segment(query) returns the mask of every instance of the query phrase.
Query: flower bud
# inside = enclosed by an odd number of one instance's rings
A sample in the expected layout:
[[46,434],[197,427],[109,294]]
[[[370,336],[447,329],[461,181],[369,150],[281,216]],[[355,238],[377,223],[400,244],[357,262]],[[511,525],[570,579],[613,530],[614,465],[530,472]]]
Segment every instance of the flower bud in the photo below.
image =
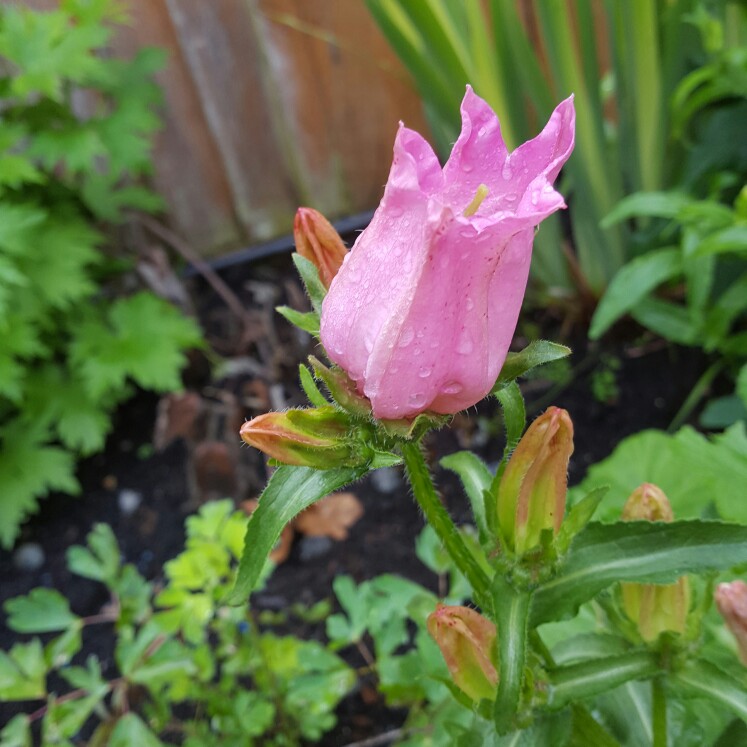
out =
[[318,269],[321,282],[327,289],[340,268],[348,251],[339,234],[324,216],[314,209],[301,207],[297,211],[294,222],[294,237],[296,248],[299,254],[314,264]]
[[[621,584],[623,609],[630,620],[636,623],[641,637],[648,642],[654,641],[661,634],[665,632],[684,634],[690,601],[690,586],[688,577],[682,576],[674,584],[662,585],[626,583]],[[642,520],[671,522],[674,518],[672,507],[664,492],[654,484],[644,483],[633,492],[624,505],[622,515],[624,521]]]
[[347,437],[350,425],[346,416],[333,407],[325,407],[302,409],[293,409],[283,412],[272,412],[261,415],[245,423],[240,430],[241,437],[245,442],[284,464],[313,467],[323,469],[339,466],[355,464],[359,461],[353,442]]
[[726,624],[736,639],[739,652],[739,657],[742,663],[747,667],[747,583],[738,580],[730,583],[719,584],[715,593],[716,605]]
[[497,498],[497,515],[501,533],[508,548],[517,554],[521,554],[540,545],[541,530],[550,529],[557,534],[564,516],[567,490],[567,470],[570,457],[573,452],[573,424],[566,410],[551,406],[530,425],[509,460],[499,486]]
[[497,636],[496,627],[492,622],[474,610],[463,606],[448,606],[439,604],[434,612],[429,615],[427,622],[428,631],[439,647],[455,684],[474,700],[486,699],[493,700],[496,695],[498,673],[493,661],[493,653]]

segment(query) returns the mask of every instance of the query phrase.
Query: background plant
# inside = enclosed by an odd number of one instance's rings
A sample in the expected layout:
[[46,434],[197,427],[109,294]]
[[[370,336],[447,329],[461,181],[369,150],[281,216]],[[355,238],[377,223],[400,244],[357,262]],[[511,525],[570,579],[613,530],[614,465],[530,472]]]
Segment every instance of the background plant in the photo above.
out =
[[[535,22],[530,29],[522,20],[519,5],[511,0],[493,0],[487,3],[456,3],[441,1],[366,0],[374,18],[414,78],[442,153],[447,153],[458,132],[457,107],[468,81],[500,116],[504,139],[512,147],[536,134],[536,123],[546,120],[554,102],[575,92],[578,117],[575,155],[565,168],[566,181],[560,191],[571,194],[569,208],[575,258],[570,265],[561,249],[563,242],[559,218],[548,220],[536,238],[533,274],[547,290],[567,292],[576,284],[580,290],[597,297],[621,266],[634,255],[627,226],[617,223],[600,224],[626,193],[660,190],[680,183],[685,149],[682,142],[670,136],[671,119],[669,102],[682,78],[700,63],[713,73],[723,49],[736,53],[744,42],[745,18],[741,4],[727,0],[705,3],[698,0],[611,2],[601,5],[586,0],[570,3],[539,0],[525,4]],[[719,101],[718,81],[712,81],[708,95],[697,92],[688,107]],[[734,147],[734,142],[721,138],[721,149]],[[675,118],[673,125],[681,128],[682,120]],[[697,28],[704,29],[705,43]]]
[[[66,558],[71,573],[102,583],[112,596],[99,614],[81,619],[59,592],[41,587],[5,603],[8,627],[21,634],[54,634],[17,643],[8,651],[0,653],[0,701],[41,700],[42,706],[30,713],[16,715],[0,733],[1,747],[27,747],[39,727],[44,745],[69,745],[87,735],[89,745],[158,745],[175,734],[189,747],[300,744],[302,739],[315,740],[335,724],[334,708],[355,682],[355,673],[325,645],[276,634],[262,626],[247,608],[227,608],[222,601],[231,584],[245,529],[245,515],[234,511],[231,501],[210,502],[187,521],[186,549],[166,565],[163,588],[147,582],[132,565],[122,564],[116,540],[107,525],[97,525],[88,537],[86,546],[71,547]],[[114,626],[114,665],[91,654],[83,663],[79,655],[90,625]],[[327,613],[327,604],[316,609],[295,611],[306,619],[316,620]]]
[[678,344],[703,348],[712,361],[673,426],[679,425],[703,395],[717,374],[725,370],[737,384],[735,395],[713,402],[704,413],[704,425],[721,428],[747,415],[747,333],[745,323],[747,308],[747,159],[747,151],[740,133],[747,113],[747,46],[730,48],[722,43],[725,28],[713,20],[700,26],[704,45],[713,49],[710,61],[687,75],[677,86],[672,98],[671,137],[685,144],[687,153],[676,190],[637,192],[624,198],[603,221],[603,225],[630,225],[637,255],[614,276],[591,321],[590,338],[598,339],[621,317],[627,313],[647,329]]
[[144,50],[132,61],[117,60],[106,53],[110,21],[123,19],[116,4],[107,0],[65,0],[56,11],[38,12],[7,4],[0,7],[0,213],[0,456],[0,545],[10,546],[24,517],[36,509],[37,499],[53,489],[76,494],[75,459],[101,449],[111,424],[110,415],[114,407],[132,393],[132,383],[155,390],[179,389],[184,348],[200,344],[197,327],[164,301],[146,292],[119,298],[114,281],[130,263],[114,249],[110,226],[120,221],[127,209],[153,210],[161,205],[159,198],[138,182],[150,172],[151,136],[160,123],[154,111],[160,95],[150,76],[163,62],[158,50]]

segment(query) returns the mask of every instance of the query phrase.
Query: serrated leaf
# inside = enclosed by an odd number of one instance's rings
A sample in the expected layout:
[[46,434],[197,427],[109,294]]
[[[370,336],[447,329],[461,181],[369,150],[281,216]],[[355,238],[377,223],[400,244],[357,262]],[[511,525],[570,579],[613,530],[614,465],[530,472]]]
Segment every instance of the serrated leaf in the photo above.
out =
[[613,277],[592,318],[589,333],[590,339],[597,339],[616,321],[634,307],[647,295],[662,283],[682,273],[683,269],[681,253],[678,248],[665,248],[650,252],[629,262]]
[[656,522],[620,522],[608,525],[593,523],[579,534],[554,578],[540,586],[535,594],[532,607],[532,620],[535,625],[575,614],[581,604],[612,584],[621,581],[658,584],[671,583],[684,574],[724,570],[747,562],[747,526],[695,520],[668,523]]
[[13,630],[20,633],[43,633],[63,630],[77,623],[80,618],[71,612],[67,599],[57,591],[52,589],[35,588],[28,595],[10,599],[5,602],[4,607],[7,617],[6,624]]
[[26,714],[21,713],[14,716],[5,726],[0,733],[0,747],[32,747],[32,738],[29,719]]
[[86,539],[88,547],[74,546],[70,547],[67,552],[67,561],[68,567],[71,572],[83,577],[109,584],[113,583],[119,573],[120,561],[120,551],[116,538],[108,524],[100,523],[95,525],[92,531],[88,534]]
[[365,471],[345,468],[323,470],[283,465],[274,472],[260,498],[258,507],[249,519],[243,554],[241,559],[235,584],[226,601],[230,604],[236,605],[245,603],[260,577],[270,552],[275,545],[283,529],[289,521],[306,508],[327,495],[358,479]]
[[108,747],[149,747],[161,747],[163,743],[158,738],[135,713],[130,712],[119,718],[109,738]]
[[15,643],[9,652],[0,651],[0,700],[9,701],[17,701],[43,698],[46,694],[45,680],[47,668],[41,643],[37,638],[25,644]]
[[543,340],[532,341],[525,349],[517,353],[509,353],[505,361],[493,390],[493,392],[520,377],[525,375],[534,368],[567,357],[572,353],[571,349],[563,345]]

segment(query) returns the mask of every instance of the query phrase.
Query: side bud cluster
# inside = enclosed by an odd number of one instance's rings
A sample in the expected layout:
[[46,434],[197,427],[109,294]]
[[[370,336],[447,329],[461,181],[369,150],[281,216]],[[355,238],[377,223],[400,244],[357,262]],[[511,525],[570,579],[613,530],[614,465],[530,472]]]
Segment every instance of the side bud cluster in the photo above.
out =
[[[690,582],[684,575],[673,584],[662,585],[626,583],[621,584],[623,608],[628,618],[637,625],[641,637],[648,642],[656,640],[660,634],[667,632],[681,634],[685,632],[690,600]],[[645,483],[636,489],[627,500],[622,511],[622,520],[627,521],[643,520],[671,522],[674,518],[672,507],[664,492],[654,484]]]

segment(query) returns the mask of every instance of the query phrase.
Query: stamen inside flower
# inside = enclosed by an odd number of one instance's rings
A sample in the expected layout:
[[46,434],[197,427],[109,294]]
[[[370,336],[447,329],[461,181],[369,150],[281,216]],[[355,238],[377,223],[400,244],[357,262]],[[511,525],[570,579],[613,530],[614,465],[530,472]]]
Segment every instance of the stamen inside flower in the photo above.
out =
[[470,217],[476,213],[482,203],[489,193],[488,187],[484,184],[480,184],[477,189],[476,193],[469,205],[464,209],[463,214],[464,217]]

